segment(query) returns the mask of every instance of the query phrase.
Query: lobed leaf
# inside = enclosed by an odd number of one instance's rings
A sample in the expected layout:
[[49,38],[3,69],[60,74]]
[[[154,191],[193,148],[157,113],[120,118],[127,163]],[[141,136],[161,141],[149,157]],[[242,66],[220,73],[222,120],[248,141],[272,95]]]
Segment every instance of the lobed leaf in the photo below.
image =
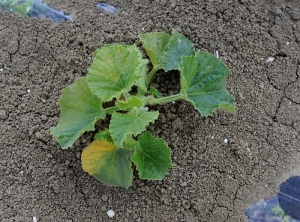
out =
[[139,146],[135,150],[135,152],[131,159],[137,167],[137,169],[139,172],[139,177],[142,179],[148,179],[159,180],[163,179],[167,172],[168,168],[172,167],[171,157],[170,159],[171,152],[170,148],[166,145],[162,139],[156,138],[149,132],[147,131],[138,137]]
[[140,81],[140,79],[145,79],[146,74],[147,70],[147,66],[148,60],[142,59],[142,54],[136,45],[129,46],[118,44],[113,44],[104,46],[99,49],[94,53],[95,57],[93,63],[90,68],[87,77],[87,82],[92,92],[100,98],[105,102],[112,100],[114,98],[119,98],[122,93],[130,91],[132,86],[136,85],[142,88],[145,88],[145,82]]
[[162,64],[164,59],[165,59],[166,54],[169,44],[171,37],[171,36],[163,32],[150,32],[152,33],[148,33],[139,35],[140,40],[148,55],[150,59],[153,66],[154,67],[162,68]]
[[130,159],[132,155],[131,150],[119,148],[112,144],[106,140],[99,141],[95,140],[87,147],[83,151],[81,157],[83,170],[90,174],[103,183],[111,185],[124,187],[128,188],[132,183],[132,178],[133,172],[131,167],[132,163]]
[[154,120],[158,118],[159,113],[158,111],[152,112],[142,111],[139,113],[128,113],[124,114],[116,112],[113,113],[111,119],[109,129],[114,142],[118,147],[122,147],[124,138],[128,135],[132,135],[136,136],[145,130],[145,128],[150,122],[154,122]]
[[184,56],[195,55],[195,50],[193,44],[184,36],[177,31],[178,30],[172,29],[172,36],[162,32],[155,32],[143,34],[139,36],[140,40],[148,55],[151,61],[153,66],[155,70],[162,69],[168,71],[174,69],[178,69],[181,62],[181,57]]
[[195,56],[182,57],[182,62],[180,66],[181,78],[181,94],[185,95],[187,101],[191,102],[200,113],[204,116],[211,115],[215,109],[219,108],[219,109],[235,113],[235,103],[233,98],[226,88],[226,80],[225,78],[229,71],[222,61],[214,56],[210,54],[203,52],[197,52]]
[[102,104],[101,100],[94,95],[89,88],[86,82],[86,78],[78,78],[76,82],[66,88],[63,92],[59,100],[61,117],[59,122],[57,126],[50,129],[50,131],[57,139],[63,149],[66,149],[72,146],[72,145],[85,131],[94,130],[94,124],[100,119],[104,119],[106,115],[102,108]]

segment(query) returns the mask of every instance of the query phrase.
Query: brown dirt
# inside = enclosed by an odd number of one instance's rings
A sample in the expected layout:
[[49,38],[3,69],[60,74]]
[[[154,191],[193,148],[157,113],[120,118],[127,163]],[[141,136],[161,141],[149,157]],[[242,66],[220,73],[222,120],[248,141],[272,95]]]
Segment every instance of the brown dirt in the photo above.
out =
[[[78,222],[87,221],[215,221],[245,221],[244,210],[252,203],[271,197],[277,190],[279,184],[292,175],[300,173],[299,161],[300,143],[300,9],[299,0],[232,0],[188,1],[170,0],[135,1],[112,0],[107,2],[117,7],[121,12],[116,16],[105,14],[95,8],[92,1],[48,0],[49,5],[72,13],[74,21],[57,24],[36,19],[22,18],[8,12],[0,12],[0,66],[3,70],[0,74],[0,121],[1,125],[0,160],[0,221],[31,221],[35,215],[39,222],[50,221]],[[155,107],[161,112],[158,122],[149,127],[155,134],[165,139],[171,148],[174,166],[163,181],[149,181],[134,179],[132,188],[126,189],[105,186],[82,171],[80,163],[81,150],[89,143],[91,135],[87,134],[77,141],[73,149],[62,151],[49,132],[49,128],[57,124],[59,117],[58,99],[63,89],[77,78],[86,74],[91,61],[92,52],[98,47],[106,43],[121,42],[130,44],[136,42],[138,33],[153,31],[164,31],[170,33],[172,28],[176,28],[194,42],[197,49],[213,52],[216,32],[219,37],[219,52],[221,58],[231,70],[228,80],[228,88],[235,95],[238,112],[234,115],[219,111],[209,118],[200,117],[189,104],[182,101],[164,106]],[[172,93],[179,89],[177,74],[167,76],[158,75],[155,82],[164,93]],[[106,214],[107,209],[112,209],[117,213],[113,219],[109,219]],[[276,58],[272,63],[265,63],[268,57]],[[226,138],[230,141],[227,145],[222,141]]]

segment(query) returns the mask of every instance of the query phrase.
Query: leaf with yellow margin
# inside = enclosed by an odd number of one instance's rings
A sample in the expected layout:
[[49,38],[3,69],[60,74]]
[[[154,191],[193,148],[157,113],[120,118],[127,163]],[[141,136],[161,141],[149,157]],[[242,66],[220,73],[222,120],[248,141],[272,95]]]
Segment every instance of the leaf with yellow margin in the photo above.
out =
[[132,163],[130,159],[132,155],[132,151],[127,149],[117,148],[116,146],[104,139],[101,141],[95,140],[88,146],[83,150],[81,158],[82,162],[82,166],[83,170],[93,176],[98,180],[103,183],[116,186],[124,187],[128,188],[132,183],[132,178],[133,172],[131,167]]

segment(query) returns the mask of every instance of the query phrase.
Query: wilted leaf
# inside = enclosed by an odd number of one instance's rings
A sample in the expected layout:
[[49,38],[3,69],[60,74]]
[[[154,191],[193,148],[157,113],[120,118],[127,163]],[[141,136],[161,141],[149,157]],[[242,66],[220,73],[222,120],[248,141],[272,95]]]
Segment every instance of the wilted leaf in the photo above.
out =
[[93,93],[103,100],[104,102],[112,100],[114,98],[119,98],[122,93],[130,91],[133,85],[140,86],[145,88],[145,82],[142,86],[141,78],[145,79],[146,74],[147,70],[147,65],[148,61],[142,58],[142,54],[139,50],[136,45],[128,46],[123,45],[119,44],[113,44],[104,46],[99,49],[94,53],[95,55],[94,61],[89,70],[87,77],[87,82],[89,86]]
[[135,153],[131,159],[137,167],[137,169],[139,172],[139,177],[143,179],[148,179],[159,180],[163,179],[167,172],[168,168],[172,167],[171,157],[170,159],[171,152],[170,148],[166,145],[162,139],[156,138],[147,131],[138,137],[139,146],[135,149]]
[[195,56],[182,57],[183,62],[180,66],[181,78],[181,93],[185,95],[187,101],[191,102],[199,111],[201,115],[206,116],[212,114],[215,109],[220,108],[220,109],[234,113],[235,111],[235,103],[233,98],[226,88],[226,81],[225,77],[229,72],[227,68],[221,60],[210,54],[203,52],[197,52]]
[[158,118],[159,113],[158,111],[152,112],[142,111],[138,114],[134,113],[128,113],[124,114],[116,112],[113,113],[111,119],[109,128],[110,132],[115,144],[119,147],[123,147],[122,146],[123,141],[126,135],[132,135],[136,136],[145,130],[145,128],[150,122],[154,122],[154,120]]
[[131,151],[127,149],[118,148],[112,144],[105,140],[100,141],[96,140],[83,150],[81,158],[82,162],[82,166],[83,170],[87,172],[103,183],[116,186],[120,186],[128,188],[132,183],[132,177],[133,173],[131,167],[132,163],[130,159],[132,155]]
[[63,92],[59,100],[60,104],[60,108],[61,116],[60,120],[57,126],[50,129],[51,133],[55,136],[63,149],[69,148],[85,131],[94,130],[94,124],[100,119],[105,119],[105,113],[102,108],[102,104],[100,100],[92,93],[87,84],[85,78],[78,78],[76,82],[66,88]]

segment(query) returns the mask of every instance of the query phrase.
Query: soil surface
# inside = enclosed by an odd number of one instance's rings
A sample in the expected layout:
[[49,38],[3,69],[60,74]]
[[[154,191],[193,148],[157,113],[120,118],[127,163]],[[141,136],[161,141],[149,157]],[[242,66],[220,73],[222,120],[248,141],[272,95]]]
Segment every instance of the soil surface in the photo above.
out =
[[[245,221],[244,211],[250,204],[272,197],[278,190],[278,185],[291,176],[300,174],[300,6],[299,0],[211,0],[207,1],[151,0],[111,0],[106,2],[117,7],[120,12],[115,16],[104,13],[99,9],[93,7],[94,1],[64,0],[48,0],[47,4],[72,14],[74,21],[54,24],[50,21],[17,16],[9,12],[0,12],[0,171],[0,221],[31,222],[34,215],[39,222],[52,221],[74,222],[91,221],[185,221],[189,222],[198,221],[226,222]],[[49,128],[57,124],[59,119],[59,108],[58,99],[63,89],[80,77],[86,75],[92,60],[92,52],[103,44],[120,42],[128,44],[139,43],[138,34],[151,31],[162,31],[170,33],[173,27],[188,37],[195,44],[196,48],[213,53],[217,33],[219,55],[231,71],[228,77],[228,88],[236,100],[237,113],[234,115],[219,111],[209,118],[201,117],[188,102],[181,101],[163,106],[153,107],[161,112],[158,122],[148,128],[156,135],[164,139],[172,149],[173,167],[162,181],[148,181],[135,178],[131,187],[127,189],[105,186],[81,170],[80,156],[82,150],[91,140],[92,134],[88,133],[78,140],[72,149],[62,150],[55,139],[50,135]],[[159,74],[153,83],[165,94],[173,94],[179,90],[179,77],[177,73],[168,73],[169,75]],[[117,215],[109,219],[106,212],[112,208]],[[265,62],[273,56],[274,62]]]

